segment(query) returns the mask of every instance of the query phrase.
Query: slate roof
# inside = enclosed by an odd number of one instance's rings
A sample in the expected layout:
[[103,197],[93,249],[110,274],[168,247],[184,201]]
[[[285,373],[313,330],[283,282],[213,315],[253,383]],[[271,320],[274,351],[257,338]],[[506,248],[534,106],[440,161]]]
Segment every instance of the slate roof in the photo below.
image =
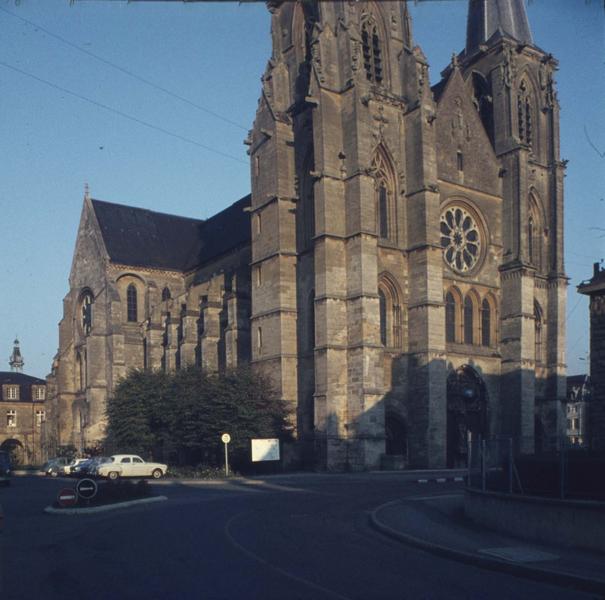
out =
[[97,200],[91,200],[101,231],[106,249],[112,262],[133,266],[182,271],[189,271],[203,263],[224,253],[242,243],[250,242],[250,216],[242,210],[250,204],[250,194],[206,221],[162,213],[140,208]]
[[478,49],[479,45],[484,44],[498,32],[501,37],[505,34],[524,44],[533,45],[533,40],[523,0],[470,0],[467,23],[467,31],[466,54],[469,55]]
[[[22,373],[10,371],[0,371],[0,386],[7,384],[12,385],[19,385],[20,389],[19,400],[11,400],[7,402],[32,402],[31,385],[46,385],[46,381],[42,379]],[[0,394],[0,401],[2,398],[2,394]]]

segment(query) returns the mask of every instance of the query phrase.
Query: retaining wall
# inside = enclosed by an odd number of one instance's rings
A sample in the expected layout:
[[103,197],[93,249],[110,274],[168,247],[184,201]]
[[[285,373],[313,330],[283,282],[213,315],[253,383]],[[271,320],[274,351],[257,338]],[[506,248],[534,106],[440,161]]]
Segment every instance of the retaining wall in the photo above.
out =
[[525,538],[543,542],[551,542],[566,546],[591,550],[605,553],[605,503],[601,502],[565,500],[487,492],[467,488],[465,495],[465,513],[468,518],[477,523],[495,530]]

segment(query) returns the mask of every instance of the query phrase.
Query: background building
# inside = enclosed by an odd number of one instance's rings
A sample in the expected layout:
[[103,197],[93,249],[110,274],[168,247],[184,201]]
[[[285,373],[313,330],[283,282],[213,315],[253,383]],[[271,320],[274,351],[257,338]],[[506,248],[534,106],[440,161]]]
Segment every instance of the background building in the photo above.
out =
[[587,446],[589,441],[591,386],[590,378],[586,375],[576,375],[567,377],[567,401],[566,406],[567,426],[566,430],[567,438],[570,444],[576,446]]
[[9,360],[11,371],[0,372],[0,449],[9,451],[18,464],[35,464],[42,459],[42,440],[46,411],[45,405],[46,395],[46,381],[23,373],[24,361],[19,348],[19,341],[15,338],[13,351]]
[[272,377],[279,394],[293,405],[301,461],[330,469],[375,468],[387,454],[415,468],[465,465],[468,436],[514,435],[518,452],[546,446],[565,433],[565,302],[567,281],[563,263],[563,164],[559,159],[558,108],[553,76],[557,60],[534,45],[522,0],[470,1],[466,46],[443,71],[441,82],[430,88],[426,58],[413,41],[411,21],[405,2],[267,2],[272,20],[273,51],[264,74],[256,118],[248,139],[253,193],[207,221],[176,217],[85,198],[60,331],[60,346],[52,378],[57,438],[82,446],[103,438],[105,404],[116,381],[132,367],[174,369],[193,362],[215,371],[249,360]]
[[593,277],[589,280],[578,286],[578,292],[590,296],[590,373],[593,390],[590,408],[590,447],[596,449],[605,451],[605,270],[600,267],[599,263],[594,263]]

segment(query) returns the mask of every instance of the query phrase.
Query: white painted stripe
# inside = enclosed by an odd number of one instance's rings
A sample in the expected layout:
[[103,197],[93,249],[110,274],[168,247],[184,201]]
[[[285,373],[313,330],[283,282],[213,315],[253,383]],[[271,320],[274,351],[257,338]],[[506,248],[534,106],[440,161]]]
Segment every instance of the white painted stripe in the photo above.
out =
[[239,513],[230,518],[224,526],[224,533],[229,542],[237,549],[250,558],[282,575],[319,592],[322,595],[327,596],[336,600],[351,600],[349,596],[344,596],[335,591],[303,578],[270,562],[244,546],[236,540],[231,530],[234,522],[242,516],[249,516],[250,513]]
[[454,480],[456,482],[462,482],[464,481],[464,477],[455,477]]
[[436,494],[432,496],[419,496],[405,497],[404,500],[407,501],[420,501],[433,500],[446,499],[459,498],[463,497],[463,494]]
[[420,479],[416,481],[419,483],[428,483],[428,480],[426,479]]
[[438,478],[437,477],[436,482],[440,483],[444,483],[448,480],[445,478]]

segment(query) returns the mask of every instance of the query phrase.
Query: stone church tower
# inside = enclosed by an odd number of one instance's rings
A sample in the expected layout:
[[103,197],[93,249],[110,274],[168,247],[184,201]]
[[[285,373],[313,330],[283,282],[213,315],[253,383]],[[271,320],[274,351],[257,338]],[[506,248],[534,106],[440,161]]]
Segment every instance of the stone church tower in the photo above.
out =
[[283,396],[297,406],[298,435],[322,464],[335,469],[378,466],[382,454],[405,454],[409,465],[435,467],[462,463],[467,435],[515,434],[519,450],[533,448],[536,432],[544,439],[558,434],[564,390],[564,328],[566,280],[563,269],[562,168],[558,152],[558,110],[552,76],[557,62],[533,44],[522,0],[470,1],[466,49],[444,70],[442,82],[430,89],[426,58],[413,40],[406,2],[271,2],[273,52],[264,75],[261,99],[249,141],[252,167],[252,358],[272,374]]
[[271,376],[279,395],[291,404],[297,441],[294,453],[302,465],[337,470],[389,467],[437,467],[465,465],[469,437],[512,435],[519,453],[550,447],[562,431],[562,408],[565,397],[565,299],[567,282],[563,264],[563,164],[559,157],[559,112],[553,79],[557,61],[534,45],[522,0],[470,0],[466,48],[452,58],[439,83],[430,87],[427,59],[413,40],[410,15],[404,1],[268,2],[273,48],[263,79],[256,119],[248,139],[253,193],[204,222],[86,198],[60,328],[60,346],[52,377],[58,438],[83,445],[102,438],[106,401],[117,381],[131,368],[177,369],[192,362],[214,372],[248,361]]

